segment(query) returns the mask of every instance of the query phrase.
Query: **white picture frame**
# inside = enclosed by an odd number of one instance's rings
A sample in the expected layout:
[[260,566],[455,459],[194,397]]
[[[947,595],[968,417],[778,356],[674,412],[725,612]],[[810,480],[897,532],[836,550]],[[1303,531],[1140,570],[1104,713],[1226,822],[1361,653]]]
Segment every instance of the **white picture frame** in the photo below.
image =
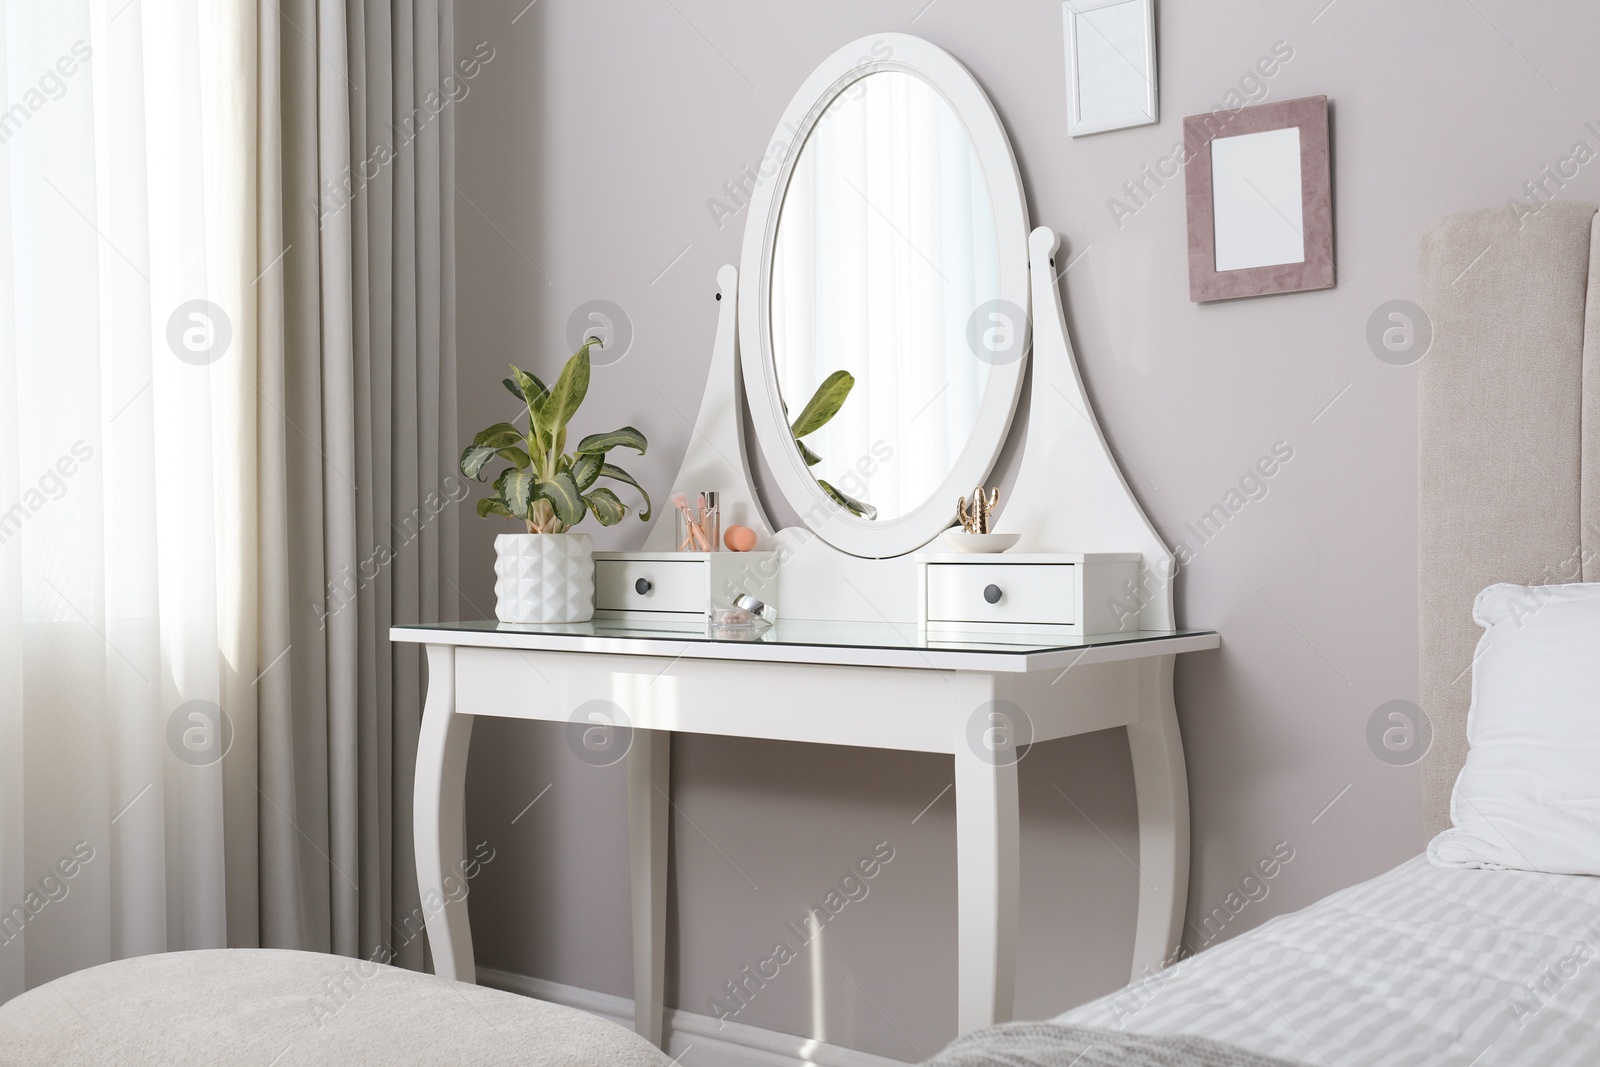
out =
[[1069,113],[1068,132],[1073,137],[1152,124],[1159,121],[1154,11],[1154,0],[1062,0],[1066,61],[1066,84]]

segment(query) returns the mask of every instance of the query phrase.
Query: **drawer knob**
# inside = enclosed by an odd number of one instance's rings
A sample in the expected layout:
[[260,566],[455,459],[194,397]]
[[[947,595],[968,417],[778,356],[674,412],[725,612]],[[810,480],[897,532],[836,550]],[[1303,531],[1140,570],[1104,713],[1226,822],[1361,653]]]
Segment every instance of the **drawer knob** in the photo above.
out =
[[983,593],[984,599],[990,604],[994,604],[998,603],[1002,596],[1002,591],[998,585],[990,584],[985,587]]
[[640,596],[648,595],[652,589],[652,583],[646,578],[641,577],[635,583],[635,590]]

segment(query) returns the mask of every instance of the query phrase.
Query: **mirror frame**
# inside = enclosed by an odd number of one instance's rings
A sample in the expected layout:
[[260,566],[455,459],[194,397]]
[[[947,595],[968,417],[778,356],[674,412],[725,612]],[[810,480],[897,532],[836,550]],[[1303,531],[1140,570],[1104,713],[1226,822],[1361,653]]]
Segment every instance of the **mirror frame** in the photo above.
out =
[[[752,191],[743,245],[739,305],[740,356],[746,395],[757,440],[781,494],[809,529],[838,550],[863,558],[887,558],[917,551],[955,523],[956,500],[986,480],[1009,434],[1031,348],[1031,327],[1027,205],[1010,141],[992,104],[970,72],[948,53],[920,37],[887,32],[858,39],[834,52],[806,79],[786,109],[763,159],[762,175],[776,162],[778,171]],[[909,513],[886,520],[864,520],[835,504],[819,486],[796,449],[783,408],[773,351],[770,317],[772,258],[783,204],[795,166],[813,130],[834,101],[855,82],[882,71],[901,71],[919,78],[934,88],[961,120],[971,138],[990,193],[998,238],[999,298],[1024,312],[1019,357],[1007,363],[993,364],[972,433],[946,478],[927,500]]]

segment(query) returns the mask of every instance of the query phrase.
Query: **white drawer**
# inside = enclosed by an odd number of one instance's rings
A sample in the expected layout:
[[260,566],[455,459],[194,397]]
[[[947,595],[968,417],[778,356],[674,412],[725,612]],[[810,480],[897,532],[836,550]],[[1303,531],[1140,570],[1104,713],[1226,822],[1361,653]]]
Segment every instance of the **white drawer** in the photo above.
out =
[[1073,564],[931,564],[926,567],[926,618],[938,622],[1012,623],[1050,625],[1070,625],[1076,622],[1078,568]]
[[708,582],[708,565],[700,560],[596,559],[596,610],[621,610],[635,612],[667,612],[688,613],[703,616],[707,610]]

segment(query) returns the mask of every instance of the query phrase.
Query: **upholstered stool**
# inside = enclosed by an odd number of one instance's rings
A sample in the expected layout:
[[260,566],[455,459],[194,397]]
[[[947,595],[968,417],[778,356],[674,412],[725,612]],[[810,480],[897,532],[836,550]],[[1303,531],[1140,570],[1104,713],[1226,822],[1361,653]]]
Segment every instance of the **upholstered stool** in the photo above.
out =
[[512,994],[349,958],[304,952],[237,949],[156,954],[97,966],[38,987],[0,1007],[0,1064],[93,1067],[294,1067],[301,1065],[530,1065],[540,1067],[666,1067],[672,1061],[635,1033],[583,1012]]

